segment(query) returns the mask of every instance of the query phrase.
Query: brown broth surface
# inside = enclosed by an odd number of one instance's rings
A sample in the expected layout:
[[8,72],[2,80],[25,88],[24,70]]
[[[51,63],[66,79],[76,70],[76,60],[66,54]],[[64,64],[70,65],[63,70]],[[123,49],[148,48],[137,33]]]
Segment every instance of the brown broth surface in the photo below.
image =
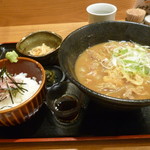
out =
[[90,89],[99,93],[100,93],[114,97],[120,98],[131,99],[149,99],[150,97],[150,77],[149,75],[145,77],[141,76],[136,73],[134,75],[126,73],[126,72],[121,69],[116,67],[117,66],[113,66],[110,60],[112,57],[112,51],[114,48],[127,46],[134,47],[134,43],[130,42],[120,41],[121,42],[113,41],[112,41],[104,43],[98,44],[85,50],[82,54],[80,54],[76,62],[75,67],[75,72],[79,82]]

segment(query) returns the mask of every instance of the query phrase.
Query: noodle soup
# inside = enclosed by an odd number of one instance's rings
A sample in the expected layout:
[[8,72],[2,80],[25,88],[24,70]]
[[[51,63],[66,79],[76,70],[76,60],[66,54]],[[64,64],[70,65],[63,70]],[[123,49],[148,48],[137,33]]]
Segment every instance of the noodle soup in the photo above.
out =
[[133,42],[121,41],[110,41],[105,43],[101,43],[87,49],[81,54],[79,56],[76,62],[75,67],[75,72],[79,82],[90,89],[103,94],[114,97],[128,99],[149,99],[150,95],[149,91],[150,91],[150,46],[143,46]]

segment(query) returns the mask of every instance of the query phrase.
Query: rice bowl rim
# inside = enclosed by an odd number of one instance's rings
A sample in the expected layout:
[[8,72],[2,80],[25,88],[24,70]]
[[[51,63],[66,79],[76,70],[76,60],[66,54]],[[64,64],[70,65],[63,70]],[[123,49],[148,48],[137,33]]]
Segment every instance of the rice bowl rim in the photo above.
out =
[[[23,60],[31,62],[37,65],[37,67],[41,70],[41,74],[42,78],[41,83],[39,87],[35,93],[29,98],[23,102],[15,106],[4,110],[0,110],[0,114],[5,113],[7,113],[18,109],[18,110],[23,107],[38,95],[42,89],[45,84],[46,77],[44,68],[40,63],[35,60],[31,58],[23,57],[18,57],[18,60]],[[5,58],[3,59],[2,60],[1,58],[0,63],[9,60]]]

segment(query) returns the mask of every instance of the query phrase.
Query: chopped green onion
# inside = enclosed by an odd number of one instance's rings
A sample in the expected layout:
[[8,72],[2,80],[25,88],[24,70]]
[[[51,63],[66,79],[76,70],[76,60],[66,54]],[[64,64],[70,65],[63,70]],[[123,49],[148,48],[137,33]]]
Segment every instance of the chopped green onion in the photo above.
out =
[[134,46],[128,46],[124,48],[120,46],[120,47],[115,48],[112,53],[112,58],[111,60],[114,66],[118,66],[122,68],[124,70],[122,71],[128,72],[134,74],[138,74],[142,76],[145,76],[150,75],[150,51],[149,47],[145,46],[142,46],[135,43]]

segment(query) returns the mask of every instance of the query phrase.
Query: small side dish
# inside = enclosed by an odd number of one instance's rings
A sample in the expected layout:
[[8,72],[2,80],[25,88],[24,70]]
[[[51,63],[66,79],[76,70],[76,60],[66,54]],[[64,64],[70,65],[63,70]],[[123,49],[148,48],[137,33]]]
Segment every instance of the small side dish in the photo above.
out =
[[49,31],[36,31],[38,32],[33,32],[28,35],[24,37],[17,43],[16,48],[17,53],[21,56],[29,57],[30,58],[34,59],[39,62],[43,65],[52,65],[57,64],[58,58],[57,53],[58,55],[58,50],[62,42],[62,37],[59,35],[53,32]]
[[59,66],[54,65],[54,66],[47,67],[45,68],[46,76],[46,88],[49,89],[55,84],[59,84],[57,83],[61,82],[65,80],[65,74],[64,73]]

